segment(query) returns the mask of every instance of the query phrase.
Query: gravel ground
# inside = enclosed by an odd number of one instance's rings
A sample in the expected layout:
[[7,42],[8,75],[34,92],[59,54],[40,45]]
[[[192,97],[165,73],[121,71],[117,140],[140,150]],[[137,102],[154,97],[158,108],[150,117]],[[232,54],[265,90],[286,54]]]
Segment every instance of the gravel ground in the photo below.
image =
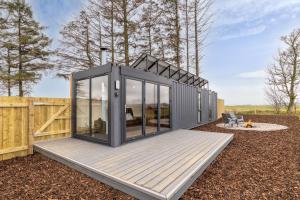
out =
[[[217,122],[197,128],[197,130],[235,133],[234,140],[194,183],[183,196],[182,199],[300,199],[300,122],[296,117],[260,116],[246,116],[246,120],[250,119],[258,122],[275,123],[285,125],[290,128],[286,130],[269,132],[236,131],[215,127]],[[35,155],[0,162],[0,199],[49,199],[104,199],[108,200],[113,199],[133,199],[132,197],[88,177],[76,171],[61,164],[51,160],[35,152]]]

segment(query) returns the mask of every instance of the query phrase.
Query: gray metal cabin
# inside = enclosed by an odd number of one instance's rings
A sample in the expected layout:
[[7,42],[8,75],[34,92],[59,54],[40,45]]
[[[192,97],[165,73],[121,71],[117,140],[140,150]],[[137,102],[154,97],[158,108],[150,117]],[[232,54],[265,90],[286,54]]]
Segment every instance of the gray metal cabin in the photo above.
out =
[[144,53],[131,67],[108,64],[72,74],[72,136],[78,138],[106,144],[112,146],[117,146],[138,139],[154,136],[166,132],[182,128],[188,129],[213,121],[217,119],[217,93],[213,92],[208,89],[208,81],[202,78],[168,64]]

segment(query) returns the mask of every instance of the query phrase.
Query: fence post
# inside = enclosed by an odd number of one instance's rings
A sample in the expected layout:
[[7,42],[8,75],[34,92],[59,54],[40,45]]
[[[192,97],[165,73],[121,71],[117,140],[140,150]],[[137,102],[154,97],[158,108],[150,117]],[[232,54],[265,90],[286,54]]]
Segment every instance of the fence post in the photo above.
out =
[[34,135],[33,137],[34,131],[34,109],[33,100],[29,100],[28,103],[28,129],[29,127],[28,134],[28,154],[33,154],[33,145],[34,137],[33,139]]

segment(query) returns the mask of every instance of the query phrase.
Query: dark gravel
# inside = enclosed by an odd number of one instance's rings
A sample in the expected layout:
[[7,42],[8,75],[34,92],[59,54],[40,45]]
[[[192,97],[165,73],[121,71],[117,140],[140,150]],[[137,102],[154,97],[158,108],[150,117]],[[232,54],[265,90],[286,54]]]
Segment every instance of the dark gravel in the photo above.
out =
[[297,117],[279,116],[249,116],[244,117],[248,120],[259,122],[274,123],[288,126],[290,128],[285,130],[270,132],[242,131],[234,131],[216,127],[217,122],[197,128],[196,130],[234,133],[234,139],[228,147],[220,154],[216,160],[194,183],[183,196],[183,199],[300,199],[300,122]]
[[[182,199],[296,199],[300,199],[300,122],[296,117],[276,116],[246,116],[246,119],[251,119],[258,122],[265,122],[276,123],[288,126],[288,130],[270,132],[238,131],[228,130],[216,127],[214,123],[197,128],[198,130],[235,133],[234,139],[231,143],[221,154],[216,160],[194,183],[183,196]],[[88,177],[74,170],[47,158],[35,152],[35,155],[0,162],[0,200],[15,199],[95,199],[133,199],[132,197]]]

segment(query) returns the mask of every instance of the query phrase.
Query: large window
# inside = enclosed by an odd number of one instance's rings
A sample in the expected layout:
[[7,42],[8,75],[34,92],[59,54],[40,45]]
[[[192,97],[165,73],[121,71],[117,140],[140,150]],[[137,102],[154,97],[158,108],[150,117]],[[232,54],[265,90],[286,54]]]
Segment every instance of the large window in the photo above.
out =
[[77,93],[76,100],[76,133],[79,134],[84,134],[89,133],[89,128],[90,130],[89,123],[89,88],[90,84],[89,79],[85,79],[87,80],[83,80],[77,81],[76,95]]
[[170,87],[168,86],[161,85],[158,83],[151,83],[144,80],[137,80],[126,78],[125,81],[125,116],[126,114],[125,126],[126,140],[130,140],[141,137],[156,134],[170,129],[171,126],[170,121]]
[[99,140],[108,141],[108,75],[104,76],[94,77],[90,79],[81,80],[77,81],[76,86],[76,130],[75,135],[77,135],[91,138],[95,138]]
[[158,88],[157,84],[147,83],[145,85],[145,100],[146,118],[146,122],[145,133],[148,134],[155,133],[157,132],[158,124],[158,98],[157,94],[158,94],[157,88]]
[[197,115],[198,123],[201,123],[202,119],[201,103],[201,94],[202,93],[198,92],[198,95],[197,102],[198,100],[197,105]]
[[162,86],[161,84],[160,89],[160,131],[166,130],[170,128],[170,88],[166,86]]
[[108,138],[108,77],[106,76],[102,76],[100,77],[96,77],[91,79],[92,88],[91,89],[91,113],[92,133],[92,137],[95,137],[100,139],[107,140]]
[[126,135],[127,139],[137,137],[142,135],[143,119],[143,111],[142,86],[142,81],[133,80],[129,79],[126,79]]

